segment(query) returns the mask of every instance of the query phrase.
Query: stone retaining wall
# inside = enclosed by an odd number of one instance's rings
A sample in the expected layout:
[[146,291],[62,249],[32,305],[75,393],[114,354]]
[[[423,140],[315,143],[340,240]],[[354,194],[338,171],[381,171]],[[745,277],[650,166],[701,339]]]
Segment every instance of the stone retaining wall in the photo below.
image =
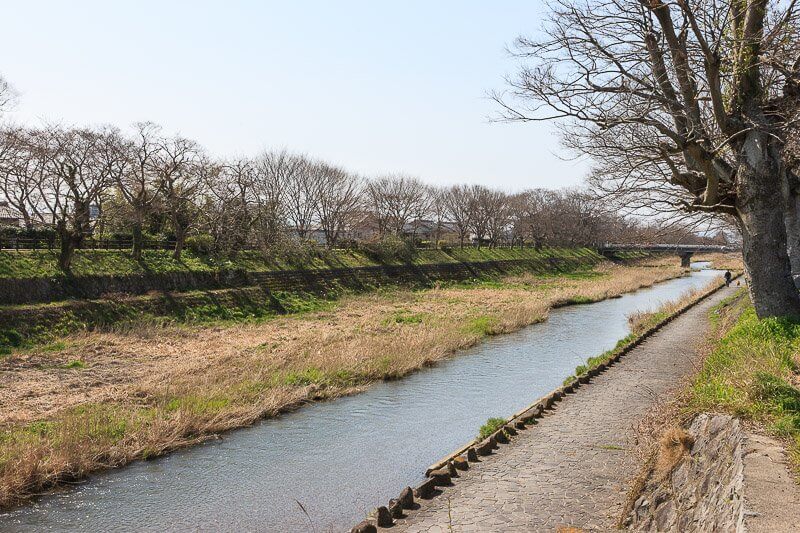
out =
[[688,431],[694,442],[689,453],[685,455],[670,473],[660,479],[652,474],[648,480],[643,491],[635,503],[627,525],[633,531],[698,531],[737,532],[744,531],[744,508],[743,489],[744,475],[743,434],[738,420],[728,415],[701,414],[694,419]]
[[501,275],[519,271],[525,271],[538,273],[568,271],[584,266],[592,266],[602,259],[598,255],[588,253],[569,257],[549,257],[533,259],[519,259],[478,262],[459,262],[416,265],[410,264],[369,266],[363,267],[257,272],[234,270],[159,273],[116,276],[111,275],[93,276],[15,279],[11,278],[0,278],[0,305],[14,305],[53,302],[69,299],[97,299],[109,294],[141,295],[151,291],[183,292],[197,290],[210,290],[245,287],[259,285],[274,291],[287,290],[320,291],[333,284],[356,288],[393,283],[431,283],[442,280],[464,280],[492,275]]

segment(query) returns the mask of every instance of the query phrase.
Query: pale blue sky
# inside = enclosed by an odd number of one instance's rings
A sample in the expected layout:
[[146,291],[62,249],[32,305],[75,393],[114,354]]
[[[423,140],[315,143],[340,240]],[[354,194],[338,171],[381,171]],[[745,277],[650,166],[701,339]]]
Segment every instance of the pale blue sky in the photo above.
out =
[[0,70],[22,95],[12,117],[16,121],[57,120],[72,124],[110,123],[122,126],[145,119],[194,138],[218,155],[250,154],[269,147],[284,147],[330,160],[367,175],[389,172],[408,172],[433,183],[477,182],[512,190],[535,186],[555,187],[579,184],[588,169],[585,162],[561,161],[556,154],[562,152],[554,128],[548,124],[500,124],[487,121],[498,109],[485,95],[490,90],[503,88],[503,76],[516,68],[504,49],[519,33],[533,34],[540,25],[542,3],[536,0],[360,1],[355,0],[235,1],[115,1],[25,2],[5,0],[2,8],[3,30],[0,34]]

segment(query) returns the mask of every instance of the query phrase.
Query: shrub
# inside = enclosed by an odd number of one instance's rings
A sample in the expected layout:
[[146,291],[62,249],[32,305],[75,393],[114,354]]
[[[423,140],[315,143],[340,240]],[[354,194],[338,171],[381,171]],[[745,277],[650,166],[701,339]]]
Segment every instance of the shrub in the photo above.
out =
[[35,241],[40,246],[45,247],[54,245],[56,238],[56,233],[53,228],[45,227],[33,228],[29,229],[16,226],[0,226],[0,240],[11,241],[15,241],[18,239],[22,241]]
[[302,268],[307,267],[317,259],[321,257],[324,251],[312,241],[299,241],[295,239],[283,239],[274,244],[268,255],[272,256],[275,260],[280,260],[290,265]]
[[417,255],[417,248],[410,242],[396,236],[390,235],[378,241],[359,244],[359,250],[372,260],[379,263],[398,261],[409,263],[413,262]]
[[195,255],[200,256],[207,256],[211,254],[214,248],[214,240],[212,236],[207,234],[200,234],[186,238],[186,248]]
[[507,423],[507,420],[500,418],[489,418],[485,424],[480,427],[478,437],[480,439],[484,439],[488,437],[499,429]]
[[9,329],[7,330],[0,330],[0,347],[18,347],[22,345],[23,339],[22,335],[17,331],[13,329]]

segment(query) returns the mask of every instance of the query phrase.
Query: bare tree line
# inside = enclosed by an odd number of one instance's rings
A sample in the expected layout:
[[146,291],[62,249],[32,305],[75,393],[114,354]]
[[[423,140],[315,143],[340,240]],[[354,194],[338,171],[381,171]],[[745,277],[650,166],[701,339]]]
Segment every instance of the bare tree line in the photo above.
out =
[[[213,157],[196,141],[177,135],[167,135],[154,123],[142,122],[124,131],[114,127],[21,126],[9,124],[0,126],[0,201],[16,209],[26,229],[47,228],[58,236],[60,267],[68,272],[75,252],[88,238],[106,234],[130,235],[132,257],[141,259],[147,235],[165,235],[174,242],[173,257],[179,260],[190,237],[218,256],[231,256],[248,247],[273,252],[285,243],[315,240],[332,247],[344,242],[381,240],[392,236],[412,240],[427,240],[434,244],[493,246],[503,245],[566,246],[593,245],[609,241],[639,242],[649,239],[665,240],[655,227],[622,217],[584,190],[529,190],[512,194],[480,185],[432,186],[413,176],[392,174],[367,179],[336,165],[284,150],[263,152],[255,156],[224,159]],[[0,113],[7,109],[17,95],[11,86],[0,76]],[[691,232],[678,231],[670,238],[685,242],[698,239]]]
[[100,232],[130,233],[134,258],[141,258],[146,233],[168,233],[174,241],[173,257],[180,258],[189,236],[205,235],[211,252],[228,256],[248,247],[269,251],[289,240],[306,241],[314,237],[332,247],[351,240],[379,240],[390,236],[430,240],[435,246],[446,240],[454,245],[592,245],[612,240],[637,241],[648,235],[646,226],[605,211],[585,190],[552,191],[535,189],[513,194],[479,185],[431,186],[414,177],[398,174],[366,179],[335,165],[285,151],[266,151],[255,156],[224,160],[213,158],[195,141],[178,136],[165,135],[155,123],[138,123],[125,133],[113,127],[84,128],[4,126],[0,131],[0,196],[20,213],[26,227],[33,228],[43,224],[54,229],[59,239],[61,268],[69,270],[74,252],[85,239]]

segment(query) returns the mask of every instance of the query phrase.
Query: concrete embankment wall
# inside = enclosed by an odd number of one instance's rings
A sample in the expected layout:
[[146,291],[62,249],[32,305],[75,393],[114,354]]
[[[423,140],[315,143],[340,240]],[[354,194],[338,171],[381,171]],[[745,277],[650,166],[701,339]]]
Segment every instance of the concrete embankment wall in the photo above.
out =
[[743,483],[744,479],[743,433],[738,420],[727,415],[702,414],[695,418],[688,430],[692,443],[688,452],[671,471],[661,475],[651,473],[642,492],[636,501],[626,524],[629,529],[642,532],[659,531],[712,531],[737,532],[744,531]]
[[463,280],[495,274],[501,275],[517,271],[556,272],[594,264],[600,260],[599,256],[588,251],[576,251],[573,255],[562,257],[544,257],[533,259],[516,259],[474,262],[463,262],[424,264],[378,265],[374,266],[280,271],[250,272],[240,270],[194,271],[126,275],[64,276],[49,278],[0,278],[0,305],[14,305],[55,302],[70,299],[95,299],[116,294],[141,295],[153,291],[182,292],[197,290],[212,290],[253,286],[257,285],[267,287],[271,290],[297,290],[314,291],[325,287],[332,282],[356,288],[391,283],[428,283],[439,280]]
[[[236,309],[244,313],[263,310],[265,302],[278,313],[284,311],[281,301],[281,293],[309,293],[324,294],[342,290],[365,291],[381,286],[394,285],[429,286],[437,282],[492,278],[526,272],[545,274],[556,274],[593,266],[603,259],[595,254],[587,252],[566,257],[411,265],[389,265],[349,268],[263,272],[178,273],[140,276],[105,276],[52,280],[4,280],[0,288],[0,301],[6,304],[20,302],[39,302],[50,296],[54,300],[69,298],[75,299],[44,305],[14,305],[0,309],[0,330],[14,329],[25,337],[56,325],[63,329],[89,329],[135,318],[143,313],[178,316],[191,312],[192,307],[211,306],[221,309]],[[2,293],[7,288],[14,292]]]

